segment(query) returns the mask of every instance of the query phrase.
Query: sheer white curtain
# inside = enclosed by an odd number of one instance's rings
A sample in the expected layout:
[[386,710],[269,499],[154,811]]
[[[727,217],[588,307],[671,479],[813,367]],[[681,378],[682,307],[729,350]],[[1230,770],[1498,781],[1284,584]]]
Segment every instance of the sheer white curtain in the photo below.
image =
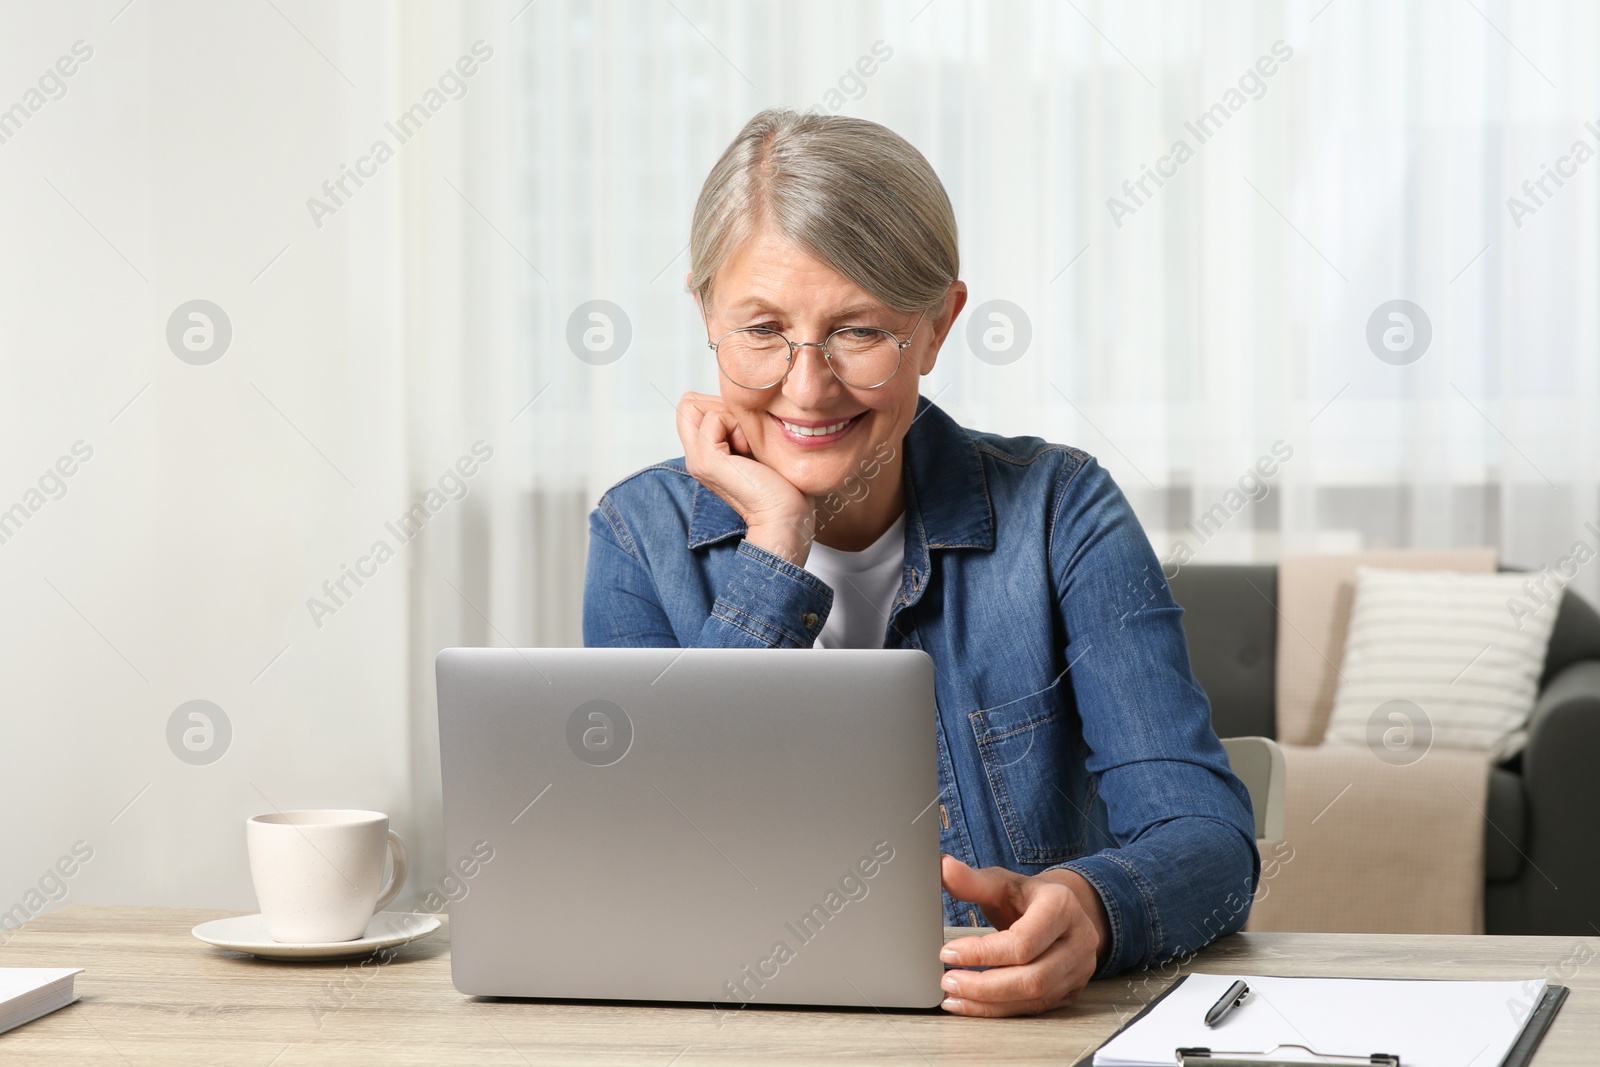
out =
[[[692,201],[712,160],[753,111],[773,103],[844,111],[887,123],[923,149],[950,189],[961,225],[972,312],[991,299],[1018,304],[1032,329],[1028,351],[1008,364],[975,357],[964,316],[926,390],[971,426],[1064,439],[1098,454],[1132,495],[1162,555],[1186,535],[1199,559],[1270,558],[1281,550],[1497,542],[1509,562],[1534,568],[1562,557],[1596,516],[1599,388],[1596,163],[1570,161],[1577,142],[1600,150],[1600,91],[1593,61],[1600,19],[1592,5],[1452,3],[1176,4],[671,4],[630,7],[540,1],[513,22],[520,72],[501,127],[482,122],[467,157],[484,180],[505,181],[504,242],[462,208],[486,254],[462,259],[465,290],[502,292],[508,348],[485,347],[459,369],[495,366],[517,401],[548,389],[516,427],[530,514],[576,491],[586,506],[610,481],[678,450],[668,401],[684,388],[716,388],[682,276]],[[541,557],[565,584],[512,593],[538,640],[574,640],[570,574],[583,535],[559,524],[542,535],[578,539]],[[572,310],[595,298],[619,304],[633,329],[628,351],[605,367],[578,360],[565,337]],[[1242,509],[1207,543],[1186,529],[1281,439],[1290,452],[1267,497]],[[1368,318],[1396,298],[1422,308],[1432,340],[1411,362],[1385,362],[1368,347]],[[1579,571],[1577,587],[1594,596],[1599,567]],[[1577,176],[1533,186],[1552,167]],[[1163,164],[1181,140],[1193,158]]]
[[[1159,555],[1171,563],[1267,560],[1289,551],[1497,544],[1506,563],[1553,568],[1580,542],[1600,549],[1600,218],[1596,195],[1600,148],[1599,15],[1593,5],[1472,2],[1149,3],[959,2],[757,4],[699,0],[630,5],[518,0],[497,13],[412,19],[416,42],[463,37],[468,20],[492,28],[500,76],[411,165],[406,264],[411,411],[420,458],[486,438],[496,456],[414,571],[417,772],[424,812],[434,780],[431,650],[450,643],[577,644],[587,511],[607,485],[646,464],[678,454],[671,404],[684,388],[716,391],[715,371],[683,280],[691,210],[703,176],[734,133],[759,108],[777,104],[857,115],[885,123],[919,146],[945,181],[958,215],[970,302],[924,390],[967,426],[1069,442],[1096,454],[1129,494]],[[982,349],[985,328],[1030,338],[1020,355]],[[1600,602],[1600,561],[1579,566],[1570,587]],[[1381,305],[1409,301],[1398,320]]]

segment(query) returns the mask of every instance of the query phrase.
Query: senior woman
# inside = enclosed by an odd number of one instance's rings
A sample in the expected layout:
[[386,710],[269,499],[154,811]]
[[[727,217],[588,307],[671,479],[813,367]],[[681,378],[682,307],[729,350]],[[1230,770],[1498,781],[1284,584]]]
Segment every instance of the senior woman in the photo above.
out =
[[1179,615],[1150,544],[1118,486],[1090,454],[1034,437],[1005,437],[964,428],[918,391],[965,303],[953,210],[938,177],[918,150],[888,128],[857,118],[768,110],[753,117],[706,178],[693,215],[689,284],[720,370],[720,396],[685,393],[676,424],[686,455],[642,470],[609,489],[592,514],[583,629],[587,646],[918,648],[936,664],[939,837],[947,925],[980,925],[979,911],[998,931],[945,948],[945,1009],[981,1017],[1038,1013],[1073,998],[1088,980],[1177,957],[1243,925],[1261,871],[1248,793],[1230,769],[1189,663]]

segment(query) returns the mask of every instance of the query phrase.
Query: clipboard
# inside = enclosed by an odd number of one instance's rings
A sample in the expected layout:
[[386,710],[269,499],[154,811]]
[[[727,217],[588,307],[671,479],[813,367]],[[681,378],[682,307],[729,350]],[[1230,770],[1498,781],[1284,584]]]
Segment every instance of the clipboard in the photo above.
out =
[[[1178,1067],[1311,1067],[1320,1064],[1336,1067],[1359,1064],[1363,1067],[1406,1067],[1398,1054],[1376,1053],[1343,1054],[1310,1049],[1302,1045],[1280,1045],[1268,1050],[1233,1050],[1198,1048],[1174,1049],[1174,1064]],[[1530,1067],[1533,1055],[1569,992],[1569,987],[1548,982],[1540,1002],[1529,1016],[1515,1041],[1498,1067]],[[1181,975],[1103,1042],[1075,1063],[1073,1067],[1093,1067],[1095,1054],[1114,1038],[1137,1023],[1161,1001],[1187,979],[1189,975]],[[1273,1052],[1294,1047],[1316,1058],[1273,1058]]]

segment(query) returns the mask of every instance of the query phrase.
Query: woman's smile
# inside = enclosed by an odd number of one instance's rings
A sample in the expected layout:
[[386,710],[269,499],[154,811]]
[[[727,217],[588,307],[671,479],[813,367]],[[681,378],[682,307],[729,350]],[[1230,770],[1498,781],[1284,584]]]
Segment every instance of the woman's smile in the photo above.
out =
[[769,416],[779,428],[784,439],[798,447],[810,449],[827,447],[844,438],[853,430],[867,412],[862,411],[853,416],[820,420],[816,419],[788,419],[769,412]]

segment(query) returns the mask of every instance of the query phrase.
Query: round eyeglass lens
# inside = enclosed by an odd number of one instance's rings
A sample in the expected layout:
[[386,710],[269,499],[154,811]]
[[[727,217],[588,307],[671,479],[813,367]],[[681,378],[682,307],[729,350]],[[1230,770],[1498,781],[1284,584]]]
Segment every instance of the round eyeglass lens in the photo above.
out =
[[781,380],[787,369],[790,350],[787,341],[775,331],[761,329],[747,329],[730,332],[718,342],[716,351],[719,364],[724,374],[737,385],[748,388],[766,388]]
[[825,340],[825,349],[831,358],[830,363],[835,373],[845,384],[860,388],[876,387],[892,377],[898,367],[901,351],[897,338],[889,332],[873,328],[847,328],[835,332]]

